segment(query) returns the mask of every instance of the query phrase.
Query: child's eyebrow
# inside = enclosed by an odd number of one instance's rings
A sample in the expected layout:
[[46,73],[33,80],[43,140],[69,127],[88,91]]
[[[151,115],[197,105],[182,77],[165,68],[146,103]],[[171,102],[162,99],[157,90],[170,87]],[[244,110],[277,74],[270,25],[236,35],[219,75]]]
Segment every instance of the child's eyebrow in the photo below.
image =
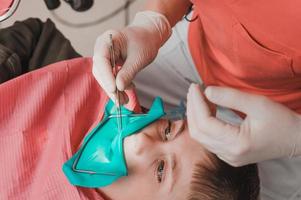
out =
[[180,128],[179,128],[175,134],[175,137],[179,136],[183,131],[185,128],[186,124],[184,122]]
[[171,179],[169,189],[169,193],[173,193],[174,191],[174,187],[176,184],[178,180],[180,169],[179,163],[180,165],[179,161],[178,163],[179,160],[176,154],[173,154],[171,160],[171,165],[170,165],[171,167],[169,171],[169,176]]
[[[172,180],[170,181],[169,192],[170,193],[174,192],[174,188],[178,181],[181,171],[181,163],[178,154],[173,154],[170,160],[171,164],[171,170],[169,170],[169,176],[170,176]],[[182,133],[185,128],[187,124],[185,123],[182,124],[182,125],[177,131],[175,135],[175,137],[178,137]]]

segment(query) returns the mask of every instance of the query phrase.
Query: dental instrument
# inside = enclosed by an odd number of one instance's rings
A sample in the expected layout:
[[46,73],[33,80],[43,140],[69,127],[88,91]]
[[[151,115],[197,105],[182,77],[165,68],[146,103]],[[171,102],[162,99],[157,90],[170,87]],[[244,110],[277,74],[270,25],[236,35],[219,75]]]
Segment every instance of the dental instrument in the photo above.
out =
[[[113,39],[112,34],[110,34],[110,45],[109,49],[110,53],[110,59],[113,72],[113,73],[115,77],[115,81],[117,76],[118,71],[118,67],[116,65],[115,53]],[[117,98],[115,98],[115,104],[117,108],[118,113],[117,117],[118,129],[120,133],[122,129],[122,119],[120,103],[120,92],[116,85],[116,94]]]

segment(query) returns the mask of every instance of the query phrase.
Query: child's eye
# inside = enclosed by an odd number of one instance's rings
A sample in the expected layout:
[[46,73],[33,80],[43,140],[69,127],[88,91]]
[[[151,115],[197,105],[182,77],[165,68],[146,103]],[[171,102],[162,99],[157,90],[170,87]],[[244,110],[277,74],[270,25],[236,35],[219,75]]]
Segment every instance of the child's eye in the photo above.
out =
[[162,182],[164,173],[165,162],[162,160],[158,162],[160,163],[159,164],[156,171],[157,180],[160,184]]
[[169,119],[168,124],[169,125],[165,128],[163,137],[163,141],[169,141],[171,137],[171,122]]

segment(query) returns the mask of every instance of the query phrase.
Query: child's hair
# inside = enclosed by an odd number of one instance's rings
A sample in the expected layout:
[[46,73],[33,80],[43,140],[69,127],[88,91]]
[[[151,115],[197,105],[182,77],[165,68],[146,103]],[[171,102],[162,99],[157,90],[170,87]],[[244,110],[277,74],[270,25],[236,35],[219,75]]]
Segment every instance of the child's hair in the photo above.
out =
[[204,164],[197,164],[195,167],[193,176],[192,181],[190,187],[190,193],[187,200],[259,200],[260,183],[258,173],[257,165],[255,164],[239,167],[233,167],[224,162],[214,155],[210,153],[209,158],[213,164],[213,166],[204,166]]

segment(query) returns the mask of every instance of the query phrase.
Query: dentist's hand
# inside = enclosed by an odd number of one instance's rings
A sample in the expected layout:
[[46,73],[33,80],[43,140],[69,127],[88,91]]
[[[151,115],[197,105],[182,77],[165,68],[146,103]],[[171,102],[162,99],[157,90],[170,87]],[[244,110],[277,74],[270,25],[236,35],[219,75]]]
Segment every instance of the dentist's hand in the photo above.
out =
[[212,116],[205,101],[204,96],[197,85],[193,84],[190,88],[188,94],[187,112],[188,124],[191,136],[202,144],[203,146],[223,160],[233,166],[240,166],[251,163],[277,158],[299,156],[301,155],[301,116],[282,105],[272,101],[265,97],[246,93],[234,89],[217,87],[212,86],[207,88],[204,93],[208,100],[215,104],[234,109],[245,113],[246,117],[240,126],[234,126],[221,121]]
[[[95,44],[93,60],[93,74],[101,86],[106,92],[110,98],[115,99],[116,86],[121,91],[123,91],[129,87],[136,74],[146,66],[153,61],[157,54],[159,49],[171,35],[171,28],[167,18],[157,12],[149,11],[142,11],[144,12],[137,13],[131,25],[119,31],[113,30],[107,31],[97,38],[97,40]],[[112,72],[112,67],[110,61],[110,54],[109,50],[110,42],[109,35],[112,34],[117,65],[122,66],[117,75],[116,80]]]

